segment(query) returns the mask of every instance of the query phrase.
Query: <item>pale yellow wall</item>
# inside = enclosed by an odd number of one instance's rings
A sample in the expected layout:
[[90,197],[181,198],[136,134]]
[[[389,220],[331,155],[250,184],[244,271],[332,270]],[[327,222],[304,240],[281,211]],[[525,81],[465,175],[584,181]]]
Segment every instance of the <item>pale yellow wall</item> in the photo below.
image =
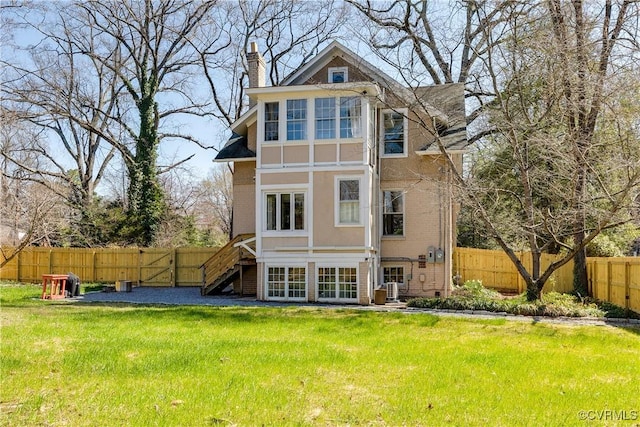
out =
[[363,143],[342,143],[340,146],[340,162],[351,162],[355,161],[362,162],[364,157],[363,148]]
[[308,183],[309,174],[305,172],[292,172],[288,173],[285,172],[281,173],[265,173],[261,175],[261,185],[279,185],[281,184],[285,186],[289,184],[304,184]]
[[336,163],[337,159],[336,158],[337,147],[336,144],[314,144],[314,161],[317,163],[327,162],[328,163]]
[[360,262],[358,265],[358,303],[362,305],[368,305],[371,301],[369,281],[369,262]]
[[281,146],[270,146],[268,147],[261,147],[261,164],[281,164]]
[[233,228],[232,232],[233,236],[245,233],[255,233],[255,217],[256,213],[255,204],[255,184],[254,180],[255,172],[255,162],[234,162],[233,187]]
[[[445,263],[426,263],[425,267],[421,267],[418,261],[413,262],[413,271],[411,267],[411,262],[395,261],[382,262],[382,267],[393,266],[393,267],[400,266],[404,268],[405,281],[403,286],[399,286],[399,297],[434,297],[436,292],[440,292],[440,296],[444,296],[446,282],[445,267]],[[380,280],[383,281],[383,269],[381,269],[380,275]],[[408,279],[412,273],[412,279]]]
[[309,146],[306,144],[302,144],[290,145],[286,144],[283,146],[284,154],[284,163],[291,163],[296,164],[309,162]]
[[334,210],[336,197],[334,193],[335,183],[334,179],[336,175],[356,175],[363,172],[351,173],[345,171],[340,173],[332,172],[315,172],[313,175],[313,204],[314,208],[313,217],[313,226],[314,246],[364,246],[365,229],[363,226],[349,227],[336,227],[334,220]]
[[257,122],[255,122],[248,126],[247,133],[247,144],[248,148],[254,152],[256,152],[257,142]]
[[304,248],[308,247],[308,237],[264,237],[263,235],[262,242],[262,246],[263,250],[273,250],[277,248],[291,247]]

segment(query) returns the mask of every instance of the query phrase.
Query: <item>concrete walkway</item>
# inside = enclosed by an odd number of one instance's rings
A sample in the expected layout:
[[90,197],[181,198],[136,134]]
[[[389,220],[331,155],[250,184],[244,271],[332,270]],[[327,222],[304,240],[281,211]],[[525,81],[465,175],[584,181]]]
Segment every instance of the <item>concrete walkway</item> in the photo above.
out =
[[640,320],[628,319],[602,319],[598,318],[538,317],[520,316],[503,313],[494,313],[483,311],[466,311],[408,308],[405,303],[390,303],[383,305],[372,305],[368,306],[335,304],[279,302],[270,302],[258,301],[253,297],[227,296],[200,296],[200,287],[155,288],[151,287],[136,287],[130,292],[89,292],[83,295],[66,300],[70,302],[82,302],[146,304],[210,306],[227,307],[237,306],[254,307],[305,307],[331,309],[348,309],[383,312],[428,313],[438,316],[479,319],[503,319],[513,321],[561,324],[580,326],[620,326],[640,328]]

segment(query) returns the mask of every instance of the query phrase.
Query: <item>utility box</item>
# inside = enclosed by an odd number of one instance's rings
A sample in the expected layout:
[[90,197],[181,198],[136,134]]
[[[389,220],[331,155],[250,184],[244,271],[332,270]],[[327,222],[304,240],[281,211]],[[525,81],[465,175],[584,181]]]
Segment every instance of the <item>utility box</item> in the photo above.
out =
[[441,249],[437,249],[435,252],[435,262],[440,263],[444,262],[444,251]]
[[428,263],[434,263],[436,258],[436,252],[435,247],[431,246],[429,246],[427,251],[427,255],[426,259]]

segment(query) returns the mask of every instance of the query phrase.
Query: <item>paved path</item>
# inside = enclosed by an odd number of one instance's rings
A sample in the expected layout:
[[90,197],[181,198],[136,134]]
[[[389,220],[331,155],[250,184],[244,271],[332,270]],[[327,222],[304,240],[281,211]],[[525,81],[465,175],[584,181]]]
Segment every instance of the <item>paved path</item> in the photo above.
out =
[[90,292],[66,301],[81,302],[115,302],[137,304],[190,305],[211,306],[283,307],[307,307],[333,309],[349,309],[384,312],[428,313],[444,317],[457,317],[479,319],[503,319],[513,321],[562,324],[581,326],[589,325],[602,326],[623,326],[640,328],[640,320],[584,318],[561,318],[520,316],[479,311],[465,311],[407,308],[405,303],[391,303],[383,305],[372,305],[368,306],[313,303],[302,303],[268,302],[258,301],[253,297],[225,296],[201,296],[199,287],[156,288],[150,287],[136,287],[130,292]]

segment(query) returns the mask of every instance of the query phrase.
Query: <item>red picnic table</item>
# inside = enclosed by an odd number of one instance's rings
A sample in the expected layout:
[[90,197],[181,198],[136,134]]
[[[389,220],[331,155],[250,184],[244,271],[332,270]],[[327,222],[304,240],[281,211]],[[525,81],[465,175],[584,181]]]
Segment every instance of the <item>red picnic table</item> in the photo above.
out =
[[[63,274],[43,274],[42,294],[41,299],[64,299],[66,296],[66,283],[69,275]],[[49,292],[47,295],[47,287],[49,287]]]

